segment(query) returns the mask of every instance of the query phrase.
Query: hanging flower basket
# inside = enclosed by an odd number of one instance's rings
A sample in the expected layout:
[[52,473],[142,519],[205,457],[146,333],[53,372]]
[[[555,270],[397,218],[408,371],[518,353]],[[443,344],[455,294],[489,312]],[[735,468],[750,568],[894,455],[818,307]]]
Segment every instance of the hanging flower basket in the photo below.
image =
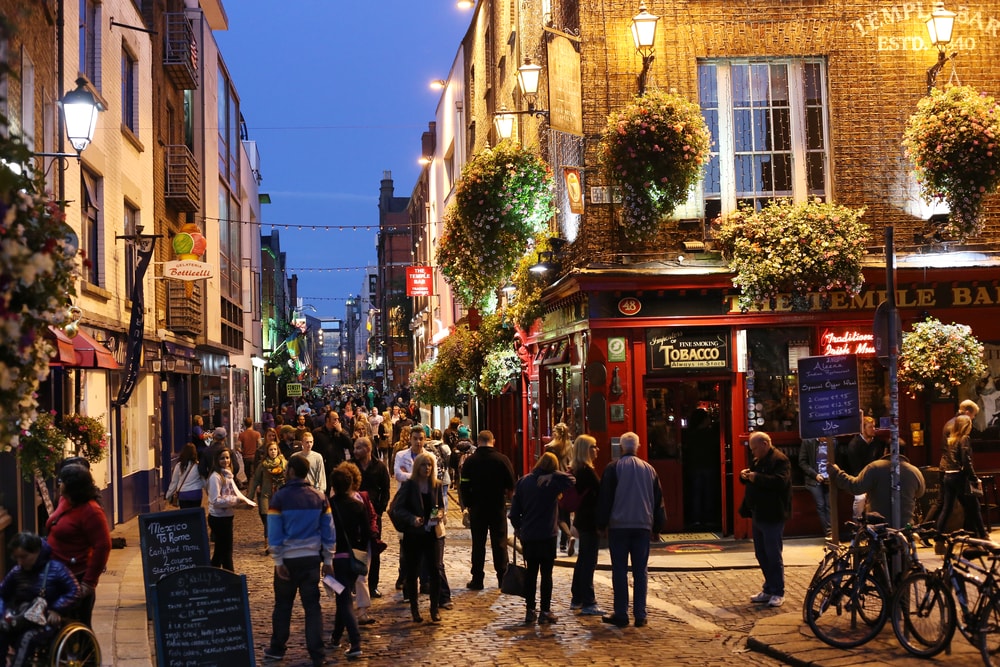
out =
[[34,480],[36,475],[44,479],[53,476],[59,463],[66,457],[67,436],[54,422],[54,412],[44,412],[39,414],[30,428],[21,431],[17,444],[13,449],[20,465],[22,478],[28,481]]
[[85,457],[92,463],[97,463],[103,460],[107,454],[108,448],[107,432],[102,422],[94,418],[77,414],[70,414],[62,418],[59,425],[66,437],[73,442],[76,455]]
[[623,109],[610,115],[601,143],[601,158],[609,179],[621,185],[623,228],[626,238],[633,242],[648,238],[658,230],[664,218],[687,199],[690,189],[701,177],[703,165],[709,160],[711,137],[699,107],[674,92],[650,91]]
[[917,111],[909,118],[905,129],[903,145],[912,163],[923,194],[926,198],[942,200],[949,206],[951,213],[946,231],[958,240],[979,235],[983,229],[979,214],[983,197],[996,191],[1000,181],[1000,151],[997,143],[1000,138],[1000,110],[995,99],[967,86],[952,86],[943,90],[933,89],[930,95],[918,101]]
[[509,343],[492,348],[486,355],[484,365],[480,379],[480,386],[489,395],[496,396],[501,394],[510,383],[516,381],[522,372],[521,361],[513,347]]
[[899,359],[898,374],[899,382],[906,385],[912,395],[923,394],[932,396],[948,395],[957,387],[970,380],[981,377],[987,370],[983,359],[984,347],[973,334],[969,326],[955,323],[946,325],[935,318],[913,324],[913,330],[903,334]]
[[794,307],[808,309],[807,293],[818,292],[823,303],[831,290],[842,289],[856,295],[863,285],[862,264],[868,238],[868,227],[860,221],[865,210],[814,201],[796,205],[786,200],[778,200],[757,211],[747,207],[717,221],[716,239],[735,276],[732,284],[740,289],[739,306],[744,311],[774,301],[780,293],[791,293]]
[[[63,213],[49,197],[37,194],[44,191],[44,182],[28,165],[34,164],[30,151],[14,138],[0,137],[0,306],[0,452],[16,448],[22,431],[29,430],[38,415],[37,390],[40,382],[47,378],[52,348],[42,334],[48,325],[62,326],[66,322],[69,297],[74,294],[73,282],[78,244],[72,229],[65,223]],[[24,173],[15,173],[7,165],[25,165]],[[0,115],[0,124],[6,125],[6,119]]]
[[538,155],[510,141],[504,141],[495,148],[482,150],[465,166],[455,191],[454,202],[445,214],[445,229],[438,244],[437,261],[442,268],[445,278],[468,307],[480,307],[509,277],[518,261],[525,253],[533,236],[543,230],[554,213],[551,169]]

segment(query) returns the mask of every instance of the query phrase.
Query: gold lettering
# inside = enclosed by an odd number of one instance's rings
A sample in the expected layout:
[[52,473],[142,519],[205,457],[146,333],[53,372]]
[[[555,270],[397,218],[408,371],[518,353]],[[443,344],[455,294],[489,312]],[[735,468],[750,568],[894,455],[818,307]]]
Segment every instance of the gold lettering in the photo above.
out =
[[916,303],[911,294],[909,294],[908,290],[902,289],[897,290],[897,305],[901,307],[915,307]]
[[838,291],[830,293],[831,301],[831,310],[842,310],[848,308],[846,292]]
[[952,288],[952,306],[963,306],[972,304],[971,293],[971,288]]
[[780,294],[776,301],[776,307],[774,310],[777,312],[787,312],[791,310],[791,295],[787,294]]
[[934,290],[927,288],[917,289],[917,305],[921,307],[930,307],[936,305],[934,297]]
[[974,303],[976,305],[993,305],[995,302],[990,296],[986,287],[978,287],[976,290],[976,297]]
[[863,292],[860,294],[855,294],[851,299],[851,303],[849,307],[853,310],[865,310],[875,307],[875,292]]

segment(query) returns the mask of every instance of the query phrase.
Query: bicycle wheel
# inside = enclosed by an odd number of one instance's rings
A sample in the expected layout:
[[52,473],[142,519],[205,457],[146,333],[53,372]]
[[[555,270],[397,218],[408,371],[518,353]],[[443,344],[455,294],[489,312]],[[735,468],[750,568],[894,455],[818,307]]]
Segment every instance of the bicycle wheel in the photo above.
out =
[[902,647],[912,654],[922,657],[930,657],[938,654],[950,644],[956,628],[956,612],[954,602],[946,586],[938,577],[925,573],[912,573],[902,581],[892,598],[891,617],[893,630]]
[[980,619],[977,636],[978,644],[985,666],[1000,666],[1000,598],[994,593],[985,605]]
[[96,637],[89,627],[81,623],[71,622],[64,626],[54,639],[50,653],[49,667],[101,667],[101,651]]
[[[836,549],[828,549],[813,575],[806,590],[813,588],[820,580],[834,571],[849,567],[849,557],[847,547],[841,546]],[[807,607],[804,600],[802,610],[802,616],[804,622],[806,619],[806,613]]]
[[806,621],[817,637],[829,645],[839,648],[853,648],[868,642],[882,630],[888,618],[889,604],[883,587],[867,573],[861,578],[853,571],[836,571],[826,576],[806,594]]

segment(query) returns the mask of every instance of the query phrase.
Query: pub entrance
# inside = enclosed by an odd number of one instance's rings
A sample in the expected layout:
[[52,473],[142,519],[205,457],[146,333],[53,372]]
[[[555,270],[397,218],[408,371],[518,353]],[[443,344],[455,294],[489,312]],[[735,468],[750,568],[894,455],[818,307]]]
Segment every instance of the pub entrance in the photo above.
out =
[[732,514],[731,505],[733,477],[730,392],[729,379],[661,379],[646,376],[645,391],[649,461],[657,471],[663,488],[669,532],[709,532],[725,534],[732,532]]

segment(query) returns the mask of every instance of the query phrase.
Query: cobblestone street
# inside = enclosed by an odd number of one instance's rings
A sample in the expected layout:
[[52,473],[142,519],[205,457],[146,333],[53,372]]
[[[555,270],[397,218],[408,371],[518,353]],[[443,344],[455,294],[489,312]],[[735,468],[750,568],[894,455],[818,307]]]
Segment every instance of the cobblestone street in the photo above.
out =
[[[764,616],[798,609],[812,568],[788,567],[788,594],[782,610],[767,609],[747,602],[760,588],[760,574],[751,570],[650,573],[649,627],[619,629],[601,622],[600,617],[580,617],[569,611],[572,568],[556,566],[554,578],[553,608],[559,622],[550,626],[523,627],[524,608],[522,599],[500,594],[487,575],[487,590],[467,591],[471,542],[453,508],[446,551],[447,570],[455,609],[442,611],[442,624],[413,624],[399,592],[394,590],[398,558],[398,540],[391,530],[385,537],[390,547],[383,555],[382,599],[373,601],[372,615],[378,623],[362,627],[364,658],[372,663],[469,665],[474,664],[535,665],[545,664],[612,665],[654,664],[668,658],[672,664],[709,665],[779,664],[771,658],[746,650],[746,638],[755,621]],[[255,644],[259,661],[270,637],[272,560],[263,554],[264,542],[256,511],[240,511],[236,521],[236,570],[247,575]],[[285,665],[309,665],[304,645],[301,607],[296,607]],[[610,571],[598,570],[595,580],[599,604],[606,610],[611,608],[612,595]],[[335,605],[331,598],[323,598],[325,637],[332,628]],[[328,649],[328,655],[346,663],[341,650]],[[428,605],[425,595],[420,602],[426,618]]]

